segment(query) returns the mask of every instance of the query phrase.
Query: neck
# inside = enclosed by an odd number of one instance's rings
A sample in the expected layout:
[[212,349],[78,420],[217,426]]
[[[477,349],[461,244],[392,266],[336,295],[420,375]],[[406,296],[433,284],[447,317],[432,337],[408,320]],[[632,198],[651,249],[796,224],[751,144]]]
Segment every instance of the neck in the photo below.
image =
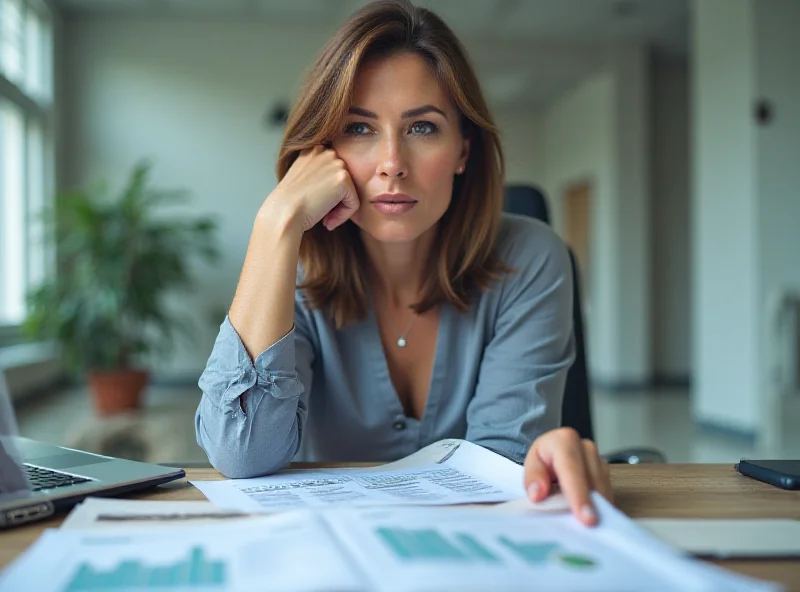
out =
[[434,240],[436,229],[435,225],[413,242],[394,244],[381,243],[366,233],[362,233],[365,250],[372,272],[373,289],[378,297],[385,299],[392,307],[406,308],[416,303],[419,299],[424,281],[426,266]]

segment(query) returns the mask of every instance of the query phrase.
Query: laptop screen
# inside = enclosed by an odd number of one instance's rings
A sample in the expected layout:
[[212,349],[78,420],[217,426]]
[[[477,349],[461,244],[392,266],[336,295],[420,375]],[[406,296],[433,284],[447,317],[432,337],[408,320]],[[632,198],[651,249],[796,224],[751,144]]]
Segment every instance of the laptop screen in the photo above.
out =
[[7,386],[3,373],[0,370],[0,502],[7,496],[17,497],[19,493],[29,491],[29,486],[21,466],[20,457],[14,444],[14,439],[17,433],[16,421]]

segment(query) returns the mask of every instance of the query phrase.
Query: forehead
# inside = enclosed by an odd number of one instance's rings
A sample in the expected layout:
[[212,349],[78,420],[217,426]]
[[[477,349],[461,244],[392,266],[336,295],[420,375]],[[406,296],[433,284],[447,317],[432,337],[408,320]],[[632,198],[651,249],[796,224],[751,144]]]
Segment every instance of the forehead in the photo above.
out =
[[376,111],[383,109],[387,111],[396,110],[401,111],[427,104],[436,106],[446,111],[454,109],[449,97],[433,73],[429,65],[418,55],[407,52],[371,60],[362,66],[356,76],[352,98],[352,105]]

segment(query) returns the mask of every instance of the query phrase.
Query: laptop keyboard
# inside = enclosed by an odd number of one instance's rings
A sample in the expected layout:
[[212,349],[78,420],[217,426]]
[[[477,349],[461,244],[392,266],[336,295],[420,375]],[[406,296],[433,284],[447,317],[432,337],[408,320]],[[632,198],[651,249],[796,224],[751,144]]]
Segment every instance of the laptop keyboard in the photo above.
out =
[[33,491],[38,491],[73,485],[90,481],[89,479],[52,470],[41,468],[26,464],[23,464],[26,475]]

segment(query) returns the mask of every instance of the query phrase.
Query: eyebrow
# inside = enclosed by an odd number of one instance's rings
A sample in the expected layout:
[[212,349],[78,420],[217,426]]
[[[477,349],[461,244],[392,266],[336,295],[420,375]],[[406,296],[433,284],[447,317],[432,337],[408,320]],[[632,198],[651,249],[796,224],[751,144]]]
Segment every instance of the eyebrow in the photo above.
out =
[[[438,113],[446,119],[448,118],[444,111],[432,105],[424,105],[401,113],[401,118],[406,119],[420,116],[431,112]],[[349,110],[349,114],[361,116],[372,119],[378,119],[377,113],[358,107],[351,107]]]

